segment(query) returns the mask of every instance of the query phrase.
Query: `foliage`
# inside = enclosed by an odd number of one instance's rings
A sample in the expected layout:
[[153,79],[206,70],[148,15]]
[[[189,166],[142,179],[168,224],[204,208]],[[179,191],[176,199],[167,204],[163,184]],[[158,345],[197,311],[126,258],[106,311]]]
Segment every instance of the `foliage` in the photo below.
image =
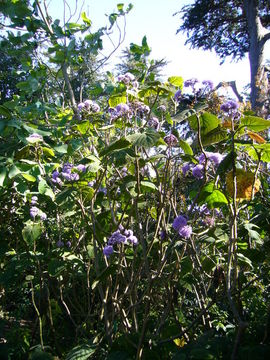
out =
[[[231,100],[219,106],[209,81],[200,84],[194,79],[185,81],[177,74],[163,82],[154,78],[146,81],[135,72],[122,74],[117,78],[111,73],[89,89],[85,83],[81,100],[71,76],[84,72],[86,54],[98,56],[104,29],[96,33],[90,33],[91,21],[83,12],[81,22],[61,25],[44,14],[39,2],[15,1],[1,3],[1,9],[9,19],[5,25],[9,28],[32,31],[27,41],[21,31],[7,33],[8,40],[22,44],[16,50],[24,73],[17,86],[18,91],[0,106],[0,200],[1,204],[0,275],[0,357],[4,359],[185,359],[268,358],[270,353],[269,320],[269,206],[269,145],[265,133],[270,127],[270,122],[247,111]],[[118,4],[117,11],[109,16],[110,28],[131,9]],[[140,46],[133,45],[133,53],[144,66]],[[40,50],[31,52],[33,42]],[[80,64],[80,54],[85,54]]]

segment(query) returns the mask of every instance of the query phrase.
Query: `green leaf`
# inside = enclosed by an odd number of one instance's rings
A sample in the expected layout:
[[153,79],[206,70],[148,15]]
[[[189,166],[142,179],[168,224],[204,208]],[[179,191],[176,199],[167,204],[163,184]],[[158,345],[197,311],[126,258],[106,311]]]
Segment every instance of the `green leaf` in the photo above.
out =
[[266,144],[258,145],[253,145],[248,152],[249,156],[251,156],[255,161],[259,160],[258,156],[258,152],[260,155],[260,159],[265,162],[269,163],[270,161],[270,144],[268,143],[264,143]]
[[77,124],[77,128],[79,132],[83,135],[86,134],[86,133],[88,130],[90,126],[90,123],[87,121]]
[[206,134],[201,137],[202,143],[205,147],[206,146],[213,144],[218,143],[227,139],[228,137],[227,131],[218,127]]
[[50,276],[55,277],[59,276],[65,269],[65,262],[62,260],[57,259],[53,259],[49,262],[48,267],[48,272]]
[[50,197],[53,201],[55,200],[55,196],[52,189],[50,187],[47,183],[46,181],[47,180],[41,179],[38,186],[38,190],[40,194]]
[[179,145],[186,155],[193,155],[193,151],[189,144],[185,141],[181,139],[179,141]]
[[67,354],[66,359],[67,360],[87,360],[91,358],[94,354],[96,350],[96,346],[94,345],[86,344],[82,344],[75,347]]
[[230,152],[220,163],[217,169],[216,173],[217,175],[221,175],[223,174],[232,168],[232,166],[237,157],[237,156],[236,152]]
[[121,95],[117,94],[118,95],[114,95],[110,97],[108,103],[109,101],[109,106],[113,108],[117,106],[118,104],[122,103],[126,103],[127,101],[126,96],[125,94]]
[[[217,116],[207,112],[204,112],[204,113],[200,115],[200,120],[201,134],[204,135],[208,134],[211,131],[215,129],[219,126],[220,122],[220,120]],[[197,131],[198,129],[198,122],[197,117],[196,115],[192,115],[189,119],[189,122],[190,126],[192,129]]]
[[0,187],[2,187],[6,177],[7,173],[7,172],[6,168],[2,167],[1,169],[0,167]]
[[245,222],[244,227],[248,232],[250,237],[255,240],[258,244],[262,245],[263,243],[262,239],[261,238],[259,233],[255,230],[253,229],[255,228],[259,229],[259,227],[254,224],[250,223],[246,223]]
[[54,153],[53,149],[46,147],[42,147],[42,150],[45,155],[49,157],[55,157],[55,153]]
[[113,152],[113,151],[123,149],[129,147],[131,143],[128,139],[124,138],[120,138],[120,139],[114,142],[107,147],[102,151],[101,151],[100,155],[103,156],[107,155]]
[[147,129],[145,132],[141,133],[137,133],[127,136],[127,138],[133,145],[138,146],[142,146],[146,148],[152,147],[152,146],[156,145],[156,144],[160,137],[159,133],[157,132],[153,129]]
[[41,236],[43,229],[41,225],[39,224],[28,223],[24,228],[22,231],[22,235],[24,240],[28,245],[32,245],[34,241],[35,241]]
[[124,5],[123,3],[119,3],[118,5],[117,3],[117,8],[120,13],[124,12],[123,11]]
[[270,126],[270,120],[266,120],[262,118],[254,116],[246,116],[242,119],[241,120],[241,125],[247,126],[246,127],[250,130],[251,130],[255,132],[259,132],[268,129]]
[[219,190],[214,190],[210,195],[206,197],[205,201],[210,209],[215,208],[221,207],[220,206],[228,203],[228,202],[224,194]]
[[68,145],[66,144],[60,144],[62,145],[55,146],[54,149],[55,151],[61,154],[65,154],[67,153]]
[[83,21],[83,22],[89,26],[91,26],[92,21],[91,23],[91,21],[87,16],[85,12],[83,12],[81,13],[81,17]]
[[148,188],[152,190],[157,190],[157,188],[155,184],[151,182],[147,181],[141,181],[141,186]]
[[183,78],[179,76],[172,76],[168,78],[168,82],[173,85],[177,87],[180,87],[182,90],[183,86]]
[[27,173],[21,173],[21,174],[23,177],[24,178],[28,181],[31,182],[35,182],[36,180],[37,179],[33,176]]

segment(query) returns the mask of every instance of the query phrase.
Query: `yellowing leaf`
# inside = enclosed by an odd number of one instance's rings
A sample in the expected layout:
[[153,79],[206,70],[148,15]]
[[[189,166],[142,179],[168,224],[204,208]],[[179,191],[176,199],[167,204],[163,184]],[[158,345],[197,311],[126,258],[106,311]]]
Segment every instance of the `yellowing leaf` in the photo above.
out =
[[266,140],[258,134],[250,131],[247,132],[249,133],[247,133],[250,138],[260,144],[262,144],[266,142]]
[[183,336],[180,340],[180,338],[177,338],[173,340],[177,347],[184,347],[184,346],[186,343],[185,339]]

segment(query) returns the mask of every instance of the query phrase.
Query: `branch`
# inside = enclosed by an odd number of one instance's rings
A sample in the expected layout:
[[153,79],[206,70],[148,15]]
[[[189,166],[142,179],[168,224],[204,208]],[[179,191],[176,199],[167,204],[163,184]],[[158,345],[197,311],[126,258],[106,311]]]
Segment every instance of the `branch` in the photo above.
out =
[[221,82],[216,86],[215,90],[217,90],[221,87],[231,87],[231,88],[236,96],[239,102],[242,102],[243,101],[243,97],[240,94],[237,89],[236,82],[234,81],[229,81],[227,82]]

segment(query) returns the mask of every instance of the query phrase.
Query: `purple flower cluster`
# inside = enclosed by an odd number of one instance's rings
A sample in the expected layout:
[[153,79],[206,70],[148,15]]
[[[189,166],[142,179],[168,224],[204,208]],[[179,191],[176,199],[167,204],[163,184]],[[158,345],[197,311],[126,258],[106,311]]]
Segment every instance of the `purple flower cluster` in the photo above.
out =
[[190,238],[190,237],[192,233],[192,227],[189,225],[187,225],[187,217],[182,215],[179,215],[179,216],[175,218],[172,225],[175,231],[176,230],[179,234],[180,236],[186,238]]
[[[208,159],[216,165],[219,165],[220,163],[223,159],[223,155],[219,153],[207,152],[205,152],[207,159]],[[200,164],[204,164],[205,162],[205,155],[202,153],[199,157],[199,162]]]
[[156,130],[158,130],[160,125],[159,121],[157,117],[151,117],[147,123],[148,126],[154,128]]
[[96,113],[100,111],[100,106],[96,103],[91,100],[88,99],[83,102],[78,104],[78,110],[80,111],[84,110],[92,113]]
[[58,184],[60,186],[64,185],[63,184],[63,180],[65,180],[69,182],[73,182],[78,181],[80,177],[79,173],[83,173],[86,172],[86,166],[82,164],[75,166],[74,165],[67,162],[63,166],[60,173],[58,170],[53,171],[52,175],[52,179],[51,179],[54,184]]
[[169,135],[168,135],[164,137],[164,141],[166,142],[169,147],[176,146],[178,144],[178,140],[176,136],[172,134],[171,134]]
[[194,78],[190,78],[192,79],[189,79],[184,82],[184,86],[186,87],[190,87],[194,88],[196,84],[197,82],[198,84],[198,79]]
[[31,201],[30,213],[30,217],[34,220],[38,217],[39,219],[43,221],[47,219],[47,215],[41,210],[36,206],[34,205],[38,205],[38,197],[36,196],[32,196]]
[[126,85],[128,85],[135,80],[135,79],[134,75],[128,72],[127,73],[123,75],[119,75],[117,79],[119,82],[123,82]]
[[161,112],[166,112],[167,109],[165,105],[160,105],[157,109]]
[[220,106],[220,110],[228,114],[228,113],[232,113],[238,109],[239,105],[236,101],[232,100],[228,100],[228,101],[224,103]]
[[214,85],[212,81],[210,80],[203,80],[202,83],[203,84],[205,88],[204,90],[212,91],[214,87]]
[[42,142],[43,140],[43,139],[42,135],[36,133],[32,133],[29,137],[25,138],[29,141],[27,142],[33,143]]
[[178,89],[174,95],[174,99],[177,103],[178,102],[181,100],[182,96],[182,92],[179,88],[179,91]]
[[190,171],[191,170],[194,177],[198,179],[203,179],[204,177],[205,157],[206,154],[207,159],[212,162],[215,166],[218,166],[221,162],[223,160],[224,156],[219,153],[209,152],[205,152],[205,154],[203,153],[198,157],[199,164],[198,164],[194,166],[193,164],[189,163],[185,163],[182,167],[182,171],[184,176],[186,176],[189,170]]
[[119,118],[130,118],[132,114],[132,112],[128,104],[123,103],[119,103],[115,108],[110,108],[108,111],[111,117],[112,122],[113,121]]
[[112,234],[108,240],[107,244],[104,248],[103,250],[103,254],[107,257],[109,257],[114,251],[114,250],[113,246],[119,244],[128,244],[137,245],[138,241],[137,237],[133,234],[133,231],[129,229],[125,229],[121,224],[118,229],[114,232]]

